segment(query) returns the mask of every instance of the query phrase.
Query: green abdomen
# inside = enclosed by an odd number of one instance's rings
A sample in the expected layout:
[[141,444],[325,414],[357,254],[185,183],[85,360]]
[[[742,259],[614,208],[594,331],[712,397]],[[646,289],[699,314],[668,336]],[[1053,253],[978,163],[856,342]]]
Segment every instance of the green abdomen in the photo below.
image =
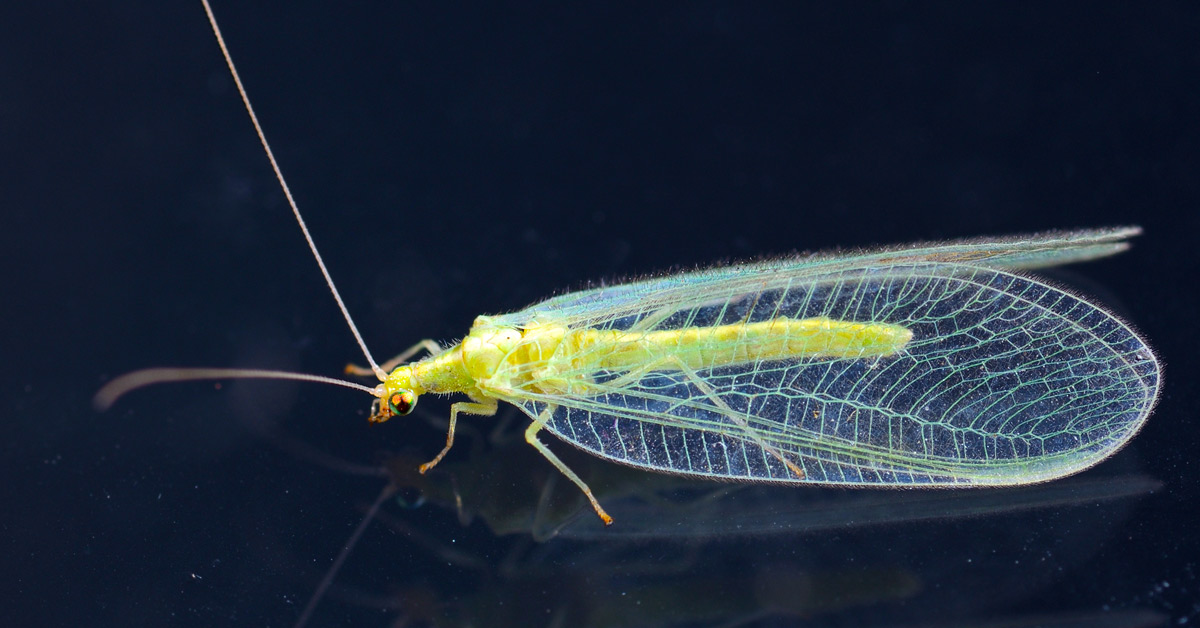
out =
[[708,368],[752,362],[804,357],[864,358],[892,355],[900,351],[912,337],[912,331],[896,324],[841,321],[823,317],[799,319],[781,317],[768,321],[645,332],[581,330],[571,335],[578,355],[595,355],[597,369],[628,370],[649,364],[660,363],[663,370],[682,363],[690,368]]

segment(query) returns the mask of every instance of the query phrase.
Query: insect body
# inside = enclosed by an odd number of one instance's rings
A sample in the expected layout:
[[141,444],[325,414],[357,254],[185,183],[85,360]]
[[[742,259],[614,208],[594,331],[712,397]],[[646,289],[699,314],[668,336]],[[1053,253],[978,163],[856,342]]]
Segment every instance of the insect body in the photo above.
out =
[[[463,393],[470,399],[452,404],[446,446],[422,471],[438,463],[452,446],[458,414],[493,415],[502,401],[518,406],[532,419],[525,438],[584,492],[603,521],[611,522],[586,485],[537,438],[542,429],[597,456],[650,470],[733,480],[868,486],[1018,485],[1054,479],[1088,468],[1115,452],[1137,432],[1155,405],[1161,377],[1156,357],[1134,330],[1098,305],[1026,275],[1022,270],[1094,259],[1124,251],[1137,227],[1084,230],[911,246],[846,255],[820,255],[722,267],[565,294],[510,314],[478,318],[462,342],[444,350],[427,339],[381,367],[375,364],[335,289],[277,167],[210,11],[209,17],[242,97],[309,245],[371,368],[349,368],[351,372],[379,377],[375,388],[313,375],[233,369],[150,369],[116,378],[97,394],[96,405],[105,408],[127,391],[156,382],[238,377],[300,379],[348,386],[377,396],[371,417],[376,423],[410,412],[422,393]],[[406,362],[424,348],[432,354],[419,361]]]
[[1160,376],[1154,355],[1129,327],[1093,303],[1009,270],[1078,261],[1120,252],[1136,227],[950,243],[856,255],[813,257],[728,267],[563,295],[512,314],[479,318],[463,342],[420,361],[395,367],[377,392],[384,401],[372,417],[378,421],[409,412],[420,394],[462,392],[472,399],[453,405],[447,446],[424,470],[437,463],[450,447],[458,413],[493,415],[500,400],[516,404],[533,419],[525,437],[592,498],[587,486],[536,439],[542,429],[602,457],[653,470],[730,479],[853,485],[1015,485],[1054,479],[1087,468],[1113,453],[1137,431],[1155,403]]
[[694,369],[809,356],[853,358],[890,355],[900,350],[911,337],[911,331],[896,325],[835,321],[822,317],[800,320],[781,317],[761,322],[670,330],[645,331],[586,328],[574,329],[560,323],[534,323],[522,328],[497,326],[491,317],[479,317],[464,341],[444,354],[448,358],[423,362],[394,371],[385,382],[389,390],[409,389],[415,392],[471,392],[470,386],[482,386],[494,395],[523,386],[540,393],[583,393],[594,388],[587,374],[598,370],[645,371],[648,367]]
[[[498,399],[519,404],[527,397],[572,399],[593,398],[622,386],[631,386],[653,372],[681,373],[726,418],[742,428],[745,438],[753,440],[802,479],[805,473],[783,453],[763,440],[741,415],[729,408],[695,370],[810,357],[862,358],[896,353],[911,339],[911,331],[897,325],[841,322],[822,317],[800,320],[778,317],[769,320],[680,329],[646,329],[656,317],[642,319],[628,329],[600,329],[589,326],[574,328],[561,322],[528,321],[517,326],[503,326],[491,317],[479,317],[463,342],[422,362],[396,367],[383,383],[383,400],[371,417],[379,423],[397,414],[408,414],[419,395],[428,392],[469,394],[473,402],[454,404],[447,446],[432,462],[422,466],[422,472],[439,462],[453,443],[453,427],[459,412],[488,415],[496,413]],[[555,402],[546,402],[527,433],[527,439],[583,490],[603,519],[610,521],[581,480],[536,440],[536,432],[553,418]],[[621,374],[600,383],[595,376],[604,372]]]

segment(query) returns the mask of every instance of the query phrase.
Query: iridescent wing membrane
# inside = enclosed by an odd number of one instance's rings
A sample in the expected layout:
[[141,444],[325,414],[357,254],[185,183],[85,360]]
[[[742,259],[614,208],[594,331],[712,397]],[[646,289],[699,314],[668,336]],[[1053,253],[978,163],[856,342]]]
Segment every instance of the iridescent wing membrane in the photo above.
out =
[[[575,329],[653,331],[765,321],[780,317],[892,323],[911,329],[913,337],[901,352],[889,356],[860,358],[803,357],[701,368],[691,373],[667,367],[635,372],[603,369],[574,373],[590,382],[585,390],[549,393],[535,379],[504,396],[564,440],[604,458],[647,469],[716,478],[851,485],[1013,485],[1048,480],[1085,469],[1112,454],[1138,431],[1156,401],[1160,378],[1157,359],[1138,334],[1112,314],[1082,298],[1010,270],[1082,261],[1123,251],[1136,228],[1037,234],[1021,238],[965,241],[852,255],[817,256],[721,268],[568,294],[495,319],[495,324],[525,327],[550,321]],[[558,356],[586,365],[588,356]]]

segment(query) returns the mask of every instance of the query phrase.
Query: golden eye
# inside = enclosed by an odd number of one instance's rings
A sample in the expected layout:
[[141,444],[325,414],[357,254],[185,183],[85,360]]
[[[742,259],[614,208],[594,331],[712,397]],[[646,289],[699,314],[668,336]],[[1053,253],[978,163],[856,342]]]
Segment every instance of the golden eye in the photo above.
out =
[[387,400],[388,407],[391,412],[396,415],[406,415],[414,408],[416,401],[416,397],[411,391],[403,390],[392,393]]

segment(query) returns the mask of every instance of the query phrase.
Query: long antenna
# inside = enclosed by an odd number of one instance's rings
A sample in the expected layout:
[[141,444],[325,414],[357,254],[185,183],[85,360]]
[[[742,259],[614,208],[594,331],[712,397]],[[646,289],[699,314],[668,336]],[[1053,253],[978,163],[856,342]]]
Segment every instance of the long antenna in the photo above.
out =
[[130,391],[154,384],[226,379],[267,379],[305,381],[331,384],[365,392],[377,396],[382,396],[382,386],[375,389],[355,383],[323,376],[272,370],[224,368],[159,367],[134,371],[118,377],[110,381],[98,391],[93,400],[93,404],[97,411],[103,412],[109,408],[121,397]]
[[209,21],[248,114],[296,220],[338,306],[372,370],[381,382],[386,380],[387,375],[373,358],[341,297],[308,229],[258,120],[225,42],[208,0],[202,0]]

